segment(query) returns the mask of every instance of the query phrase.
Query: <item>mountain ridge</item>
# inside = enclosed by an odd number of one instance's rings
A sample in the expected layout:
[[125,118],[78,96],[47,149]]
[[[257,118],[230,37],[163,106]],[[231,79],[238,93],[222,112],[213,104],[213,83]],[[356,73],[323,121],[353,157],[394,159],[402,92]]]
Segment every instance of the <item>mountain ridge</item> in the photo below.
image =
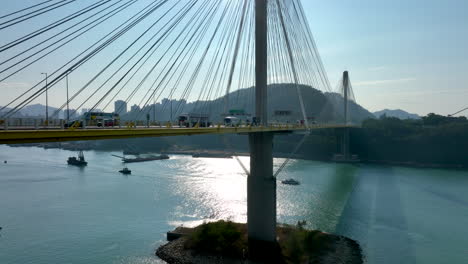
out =
[[420,116],[416,114],[410,113],[401,109],[393,109],[395,110],[389,109],[385,109],[383,110],[374,112],[373,114],[378,118],[382,117],[384,115],[388,117],[395,117],[401,119],[421,119],[421,116]]

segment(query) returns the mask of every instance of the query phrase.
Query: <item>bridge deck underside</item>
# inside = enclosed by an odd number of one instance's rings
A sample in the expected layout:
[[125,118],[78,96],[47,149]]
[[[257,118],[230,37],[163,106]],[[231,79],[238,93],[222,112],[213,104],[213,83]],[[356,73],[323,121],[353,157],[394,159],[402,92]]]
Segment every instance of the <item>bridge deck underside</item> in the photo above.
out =
[[[218,134],[232,134],[245,133],[268,132],[274,132],[281,133],[306,131],[305,127],[298,127],[284,126],[282,127],[221,127],[199,128],[135,128],[131,129],[127,128],[123,129],[68,129],[14,130],[8,130],[0,131],[0,144],[11,144],[28,143],[51,142],[74,141],[91,140],[116,139],[127,138],[152,137],[174,136],[193,135]],[[343,125],[317,125],[309,128],[312,129],[339,128],[350,127]]]

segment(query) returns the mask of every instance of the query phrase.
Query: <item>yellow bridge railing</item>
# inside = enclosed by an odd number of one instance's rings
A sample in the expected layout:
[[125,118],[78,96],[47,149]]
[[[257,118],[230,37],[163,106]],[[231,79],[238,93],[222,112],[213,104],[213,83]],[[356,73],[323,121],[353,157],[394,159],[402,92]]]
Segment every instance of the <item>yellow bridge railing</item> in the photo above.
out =
[[170,126],[164,127],[154,127],[96,128],[83,128],[75,127],[67,129],[19,129],[11,128],[8,130],[0,130],[0,144],[30,143],[43,142],[77,141],[84,140],[118,139],[123,138],[154,137],[192,135],[215,134],[235,134],[263,132],[289,132],[336,128],[357,127],[351,125],[329,124],[315,124],[308,127],[299,125],[277,124],[268,126],[241,126],[227,127],[219,125],[208,127],[195,127],[191,128]]

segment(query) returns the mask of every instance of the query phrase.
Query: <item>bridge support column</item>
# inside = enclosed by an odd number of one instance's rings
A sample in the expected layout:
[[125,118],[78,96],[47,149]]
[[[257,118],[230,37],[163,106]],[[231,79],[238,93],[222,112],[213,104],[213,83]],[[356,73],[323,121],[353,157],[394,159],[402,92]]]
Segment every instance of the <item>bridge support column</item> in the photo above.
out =
[[249,246],[249,253],[254,256],[263,257],[268,250],[276,240],[276,180],[273,176],[273,158],[272,154],[273,142],[273,133],[249,133],[250,153],[250,163],[251,171],[248,178],[247,191],[247,215]]
[[341,152],[344,157],[345,160],[349,160],[351,159],[350,150],[350,133],[349,128],[344,128],[343,130],[342,141],[341,145],[342,149]]
[[[249,133],[250,155],[250,165],[251,171],[247,183],[247,220],[249,247],[249,254],[252,259],[266,259],[271,258],[274,251],[270,250],[276,245],[276,181],[273,176],[273,159],[272,155],[273,141],[273,133]],[[268,127],[267,98],[267,55],[267,12],[268,0],[255,0],[255,70],[256,74],[255,79],[255,123],[264,127]]]
[[[349,87],[350,83],[349,79],[349,75],[348,71],[344,71],[343,74],[343,86],[344,92],[343,90],[344,102],[344,124],[348,126],[348,118],[349,94],[350,90]],[[342,153],[345,159],[346,160],[350,160],[350,150],[349,146],[350,138],[350,133],[349,128],[344,128],[342,142]]]

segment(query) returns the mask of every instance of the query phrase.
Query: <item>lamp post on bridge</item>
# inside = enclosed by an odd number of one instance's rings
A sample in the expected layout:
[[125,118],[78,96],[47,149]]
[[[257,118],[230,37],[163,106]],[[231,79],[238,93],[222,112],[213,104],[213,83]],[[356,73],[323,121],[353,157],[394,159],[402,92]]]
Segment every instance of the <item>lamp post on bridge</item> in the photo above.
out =
[[69,110],[69,86],[68,73],[66,76],[66,88],[67,104],[67,123],[69,123],[69,116],[70,118],[69,113],[70,115]]
[[149,91],[151,92],[152,90],[154,94],[152,95],[153,99],[153,107],[152,105],[153,113],[153,122],[155,126],[156,124],[156,98],[155,94],[157,89],[150,89]]
[[45,75],[45,79],[46,85],[45,84],[46,90],[45,88],[46,92],[45,90],[46,98],[46,126],[48,127],[49,122],[48,117],[48,74],[46,73],[40,73]]
[[156,124],[156,105],[155,96],[153,96],[153,122],[155,126]]

